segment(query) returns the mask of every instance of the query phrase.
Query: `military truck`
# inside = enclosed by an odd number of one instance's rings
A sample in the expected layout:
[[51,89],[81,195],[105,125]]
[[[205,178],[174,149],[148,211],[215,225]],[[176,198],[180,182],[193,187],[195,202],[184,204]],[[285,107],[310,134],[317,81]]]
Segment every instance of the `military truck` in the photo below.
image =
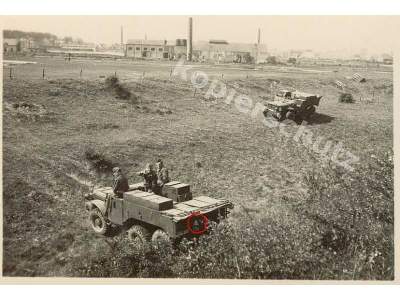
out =
[[323,97],[319,95],[305,93],[297,91],[283,90],[279,90],[276,94],[273,100],[269,100],[265,101],[265,107],[264,114],[266,117],[270,114],[280,122],[286,119],[292,119],[297,121],[306,120],[310,118],[312,114],[316,111],[316,106],[319,106],[320,100]]
[[97,234],[108,235],[116,228],[123,229],[119,232],[126,232],[130,241],[135,244],[143,246],[152,244],[157,245],[166,243],[170,244],[178,242],[182,237],[202,234],[208,231],[208,223],[214,222],[218,223],[222,219],[226,218],[233,207],[231,201],[214,199],[206,196],[193,197],[189,185],[178,181],[166,183],[162,188],[161,195],[157,195],[151,192],[146,192],[142,183],[130,185],[128,192],[124,193],[121,199],[114,195],[111,187],[104,187],[95,189],[90,193],[85,195],[86,203],[86,209],[89,213],[89,220],[92,228]]

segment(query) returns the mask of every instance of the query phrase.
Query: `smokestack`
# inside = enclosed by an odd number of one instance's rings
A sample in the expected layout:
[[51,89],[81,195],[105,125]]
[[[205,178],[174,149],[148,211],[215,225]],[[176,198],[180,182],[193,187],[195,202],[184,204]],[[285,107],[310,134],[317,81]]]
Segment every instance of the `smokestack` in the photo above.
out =
[[256,56],[255,63],[258,63],[259,57],[260,40],[261,38],[261,31],[259,27],[258,30],[257,39],[257,43]]
[[187,50],[187,59],[188,61],[192,61],[192,29],[193,31],[192,17],[189,18],[188,29],[188,33]]
[[123,28],[121,25],[121,45],[122,47],[124,43],[123,40]]

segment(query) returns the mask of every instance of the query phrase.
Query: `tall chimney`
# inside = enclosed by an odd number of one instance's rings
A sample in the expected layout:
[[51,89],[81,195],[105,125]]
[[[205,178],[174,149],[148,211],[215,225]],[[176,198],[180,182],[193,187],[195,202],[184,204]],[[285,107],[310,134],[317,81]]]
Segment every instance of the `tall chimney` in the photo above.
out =
[[192,61],[192,29],[193,31],[192,17],[189,18],[188,29],[188,33],[187,50],[187,59],[188,61]]
[[255,63],[258,63],[259,57],[260,44],[261,40],[260,42],[261,36],[261,32],[260,28],[258,28],[257,41],[256,56]]
[[123,35],[123,28],[121,25],[121,42],[120,40],[121,44],[121,49],[124,54],[125,57],[127,54],[124,46]]
[[123,28],[121,25],[121,45],[122,47],[124,43],[123,40]]

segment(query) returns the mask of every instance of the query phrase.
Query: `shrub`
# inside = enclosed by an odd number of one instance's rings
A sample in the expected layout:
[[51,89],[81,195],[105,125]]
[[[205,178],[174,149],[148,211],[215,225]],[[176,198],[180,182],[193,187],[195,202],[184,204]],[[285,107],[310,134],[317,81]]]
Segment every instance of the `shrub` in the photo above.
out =
[[355,101],[352,95],[353,94],[347,93],[341,93],[339,97],[339,102],[344,103],[354,103]]
[[113,75],[109,76],[105,79],[105,84],[107,89],[112,89],[116,87],[118,84],[119,86],[119,80],[117,76]]
[[123,86],[118,84],[119,85],[116,85],[114,89],[116,94],[118,98],[126,100],[126,99],[130,99],[132,94],[131,93],[130,91]]
[[393,243],[394,197],[393,188],[393,153],[388,153],[382,158],[372,157],[372,162],[358,168],[357,172],[345,172],[337,168],[329,167],[323,167],[320,171],[315,171],[305,178],[309,191],[306,204],[300,207],[303,213],[317,222],[318,226],[317,232],[322,236],[320,253],[327,257],[329,253],[336,253],[341,258],[331,259],[332,270],[350,269],[353,277],[361,279],[393,279],[393,256],[394,252]]
[[125,86],[120,83],[118,77],[114,75],[110,75],[112,76],[108,76],[105,80],[105,85],[107,89],[113,91],[116,95],[117,97],[121,99],[128,100],[130,99],[133,103],[136,103],[138,97],[134,94],[129,91]]
[[114,163],[111,160],[107,158],[102,154],[97,152],[93,149],[91,148],[87,148],[89,149],[85,150],[84,155],[85,159],[89,161],[91,165],[97,172],[102,173],[108,173],[112,172],[112,168],[114,167]]
[[267,64],[275,65],[278,64],[277,58],[274,56],[268,56],[266,60]]

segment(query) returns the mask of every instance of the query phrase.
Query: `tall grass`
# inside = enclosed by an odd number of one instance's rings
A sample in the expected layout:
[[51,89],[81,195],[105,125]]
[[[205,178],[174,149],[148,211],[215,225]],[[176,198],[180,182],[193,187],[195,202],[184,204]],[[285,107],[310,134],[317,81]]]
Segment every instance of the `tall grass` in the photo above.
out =
[[101,255],[87,256],[73,263],[72,273],[79,276],[108,277],[154,277],[214,278],[259,279],[367,279],[386,280],[393,279],[394,272],[393,267],[393,158],[391,153],[382,158],[373,158],[371,162],[357,172],[347,173],[331,166],[326,166],[307,175],[305,181],[308,191],[304,199],[292,199],[292,209],[297,212],[297,218],[283,219],[279,221],[265,218],[253,219],[243,213],[240,222],[233,223],[228,220],[215,227],[211,234],[200,237],[196,243],[184,239],[176,249],[165,249],[160,252],[153,249],[143,252],[132,252],[132,248],[122,236],[116,237],[115,246]]

